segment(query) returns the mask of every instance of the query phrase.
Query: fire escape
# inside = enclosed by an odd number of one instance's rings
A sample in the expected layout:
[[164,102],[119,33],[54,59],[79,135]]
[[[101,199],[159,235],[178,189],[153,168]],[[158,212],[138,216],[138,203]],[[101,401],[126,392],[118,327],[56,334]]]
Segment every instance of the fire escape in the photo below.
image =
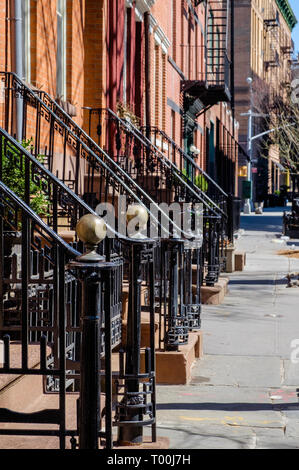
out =
[[198,116],[214,105],[219,102],[228,102],[231,100],[230,83],[230,61],[228,53],[230,40],[229,35],[230,0],[209,0],[206,2],[205,17],[205,32],[206,30],[204,49],[204,70],[181,82],[181,88],[186,116],[191,115]]
[[[279,13],[274,7],[269,5],[265,12],[264,24],[265,38],[265,52],[264,61],[265,73],[267,74],[271,69],[280,67],[279,40],[279,32],[280,28]],[[270,81],[270,85],[275,85],[275,73],[271,72],[269,74]]]

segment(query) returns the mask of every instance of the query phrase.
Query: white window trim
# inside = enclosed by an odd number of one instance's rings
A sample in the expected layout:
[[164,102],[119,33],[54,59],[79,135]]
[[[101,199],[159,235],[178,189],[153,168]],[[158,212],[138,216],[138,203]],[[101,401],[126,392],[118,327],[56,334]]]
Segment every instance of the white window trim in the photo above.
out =
[[30,49],[31,45],[30,36],[30,0],[22,0],[22,30],[23,52],[23,73],[22,71],[23,76],[22,78],[30,84],[31,78],[31,54]]
[[[56,10],[57,16],[60,16],[62,21],[62,28],[61,35],[62,43],[60,48],[61,54],[62,52],[60,66],[61,64],[61,89],[58,89],[58,72],[56,76],[57,78],[57,90],[56,92],[57,98],[61,98],[62,100],[66,100],[66,0],[57,0],[57,8]],[[57,32],[57,48],[56,59],[58,65],[58,45],[59,47],[58,40],[59,40],[58,35],[58,30]],[[59,7],[60,4],[60,9]]]

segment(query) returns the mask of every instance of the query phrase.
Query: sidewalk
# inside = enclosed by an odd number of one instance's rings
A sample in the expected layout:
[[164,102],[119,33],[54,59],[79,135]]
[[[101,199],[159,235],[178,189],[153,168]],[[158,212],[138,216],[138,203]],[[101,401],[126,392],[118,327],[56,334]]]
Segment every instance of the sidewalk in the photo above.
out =
[[204,336],[204,358],[194,364],[191,384],[187,386],[157,386],[157,409],[158,435],[168,437],[172,448],[176,449],[261,448],[299,448],[299,407],[296,389],[299,384],[299,364],[291,363],[291,341],[299,337],[299,287],[287,289],[285,277],[288,272],[299,271],[299,260],[277,255],[278,251],[294,244],[299,248],[299,240],[292,240],[283,244],[273,242],[281,232],[282,213],[269,208],[262,216],[250,215],[242,217],[242,227],[246,232],[237,242],[237,249],[247,251],[247,264],[244,272],[230,274],[229,292],[221,306],[203,306],[202,325]]

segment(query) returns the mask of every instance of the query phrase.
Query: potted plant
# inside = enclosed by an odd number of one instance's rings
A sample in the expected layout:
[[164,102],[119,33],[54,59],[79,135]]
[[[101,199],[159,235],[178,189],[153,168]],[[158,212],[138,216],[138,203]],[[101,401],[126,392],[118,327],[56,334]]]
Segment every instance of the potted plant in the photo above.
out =
[[122,119],[124,119],[130,123],[132,123],[135,127],[139,128],[140,126],[140,118],[137,117],[129,106],[130,105],[125,104],[121,102],[117,102],[117,112],[118,116]]

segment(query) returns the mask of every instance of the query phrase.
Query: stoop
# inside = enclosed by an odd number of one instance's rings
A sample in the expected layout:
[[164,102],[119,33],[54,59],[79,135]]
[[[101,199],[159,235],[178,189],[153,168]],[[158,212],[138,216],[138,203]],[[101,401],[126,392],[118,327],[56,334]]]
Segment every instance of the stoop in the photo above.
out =
[[[191,369],[193,364],[196,359],[202,357],[203,352],[202,341],[202,331],[198,331],[196,332],[190,332],[189,337],[188,344],[180,346],[178,351],[156,351],[156,383],[159,384],[183,385],[189,383],[191,379]],[[143,355],[142,362],[144,362],[144,353]]]
[[235,252],[235,270],[238,271],[243,271],[246,264],[246,253],[244,252]]
[[226,249],[226,272],[229,273],[233,273],[235,270],[235,247],[233,246],[228,246]]
[[[201,286],[201,303],[205,305],[218,305],[222,303],[226,294],[228,293],[228,288],[229,278],[225,277],[220,277],[216,284],[213,286]],[[193,286],[193,289],[196,289],[196,286]]]

